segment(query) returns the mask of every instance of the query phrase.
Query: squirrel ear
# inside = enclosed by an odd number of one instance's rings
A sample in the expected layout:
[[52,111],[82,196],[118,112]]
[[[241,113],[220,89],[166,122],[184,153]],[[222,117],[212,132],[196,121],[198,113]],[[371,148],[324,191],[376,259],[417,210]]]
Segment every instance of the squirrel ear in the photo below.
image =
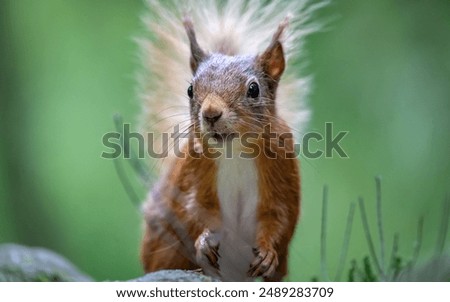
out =
[[278,82],[285,68],[285,63],[283,49],[281,43],[278,41],[272,43],[266,51],[260,56],[259,60],[264,72],[268,75],[273,79]]
[[260,65],[263,69],[263,71],[276,81],[280,81],[279,80],[285,68],[285,64],[284,53],[282,45],[280,41],[281,36],[284,30],[288,24],[288,16],[279,26],[272,39],[271,43],[264,53],[260,55],[258,60]]
[[187,16],[185,16],[183,20],[183,22],[188,38],[189,38],[191,54],[190,61],[191,70],[194,75],[199,65],[204,59],[206,56],[205,52],[202,50],[198,44],[193,26],[192,20]]

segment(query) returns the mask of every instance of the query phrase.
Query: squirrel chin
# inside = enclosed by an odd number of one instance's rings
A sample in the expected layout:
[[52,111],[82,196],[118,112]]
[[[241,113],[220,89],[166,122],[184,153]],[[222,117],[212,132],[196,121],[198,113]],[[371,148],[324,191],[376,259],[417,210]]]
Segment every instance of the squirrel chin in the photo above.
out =
[[[229,143],[239,136],[237,133],[219,133],[215,132],[213,133],[208,133],[203,136],[206,140],[207,144],[216,148],[220,148],[224,147],[224,145]],[[196,153],[201,155],[204,151],[204,147],[202,139],[197,137],[198,138],[194,138],[193,144],[193,148]]]

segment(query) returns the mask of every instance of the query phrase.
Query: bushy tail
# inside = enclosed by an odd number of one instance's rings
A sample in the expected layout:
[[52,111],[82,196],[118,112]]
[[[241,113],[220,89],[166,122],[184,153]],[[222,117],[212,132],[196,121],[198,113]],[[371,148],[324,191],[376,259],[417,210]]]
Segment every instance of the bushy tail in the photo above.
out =
[[319,28],[317,24],[311,22],[311,15],[319,8],[325,5],[325,0],[312,5],[309,0],[285,1],[239,0],[225,2],[209,0],[205,1],[185,1],[181,7],[181,1],[168,1],[147,0],[150,12],[143,20],[152,34],[149,39],[140,40],[145,73],[141,78],[141,91],[143,103],[143,129],[158,134],[172,132],[175,125],[180,125],[181,131],[189,122],[189,103],[186,90],[192,77],[189,62],[189,44],[182,22],[183,15],[187,13],[193,21],[197,38],[203,49],[210,52],[221,51],[225,44],[229,53],[255,55],[264,50],[270,42],[273,34],[278,26],[286,17],[290,16],[289,27],[284,37],[284,48],[287,59],[287,68],[280,82],[277,98],[278,113],[285,119],[296,135],[303,131],[310,115],[306,105],[306,100],[310,87],[310,79],[300,75],[298,59],[301,55],[305,37]]

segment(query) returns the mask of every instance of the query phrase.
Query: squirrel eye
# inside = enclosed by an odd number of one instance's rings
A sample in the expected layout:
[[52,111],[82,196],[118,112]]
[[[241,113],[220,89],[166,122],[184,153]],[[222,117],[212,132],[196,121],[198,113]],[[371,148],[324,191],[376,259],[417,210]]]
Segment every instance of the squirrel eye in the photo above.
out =
[[255,82],[251,82],[253,83],[250,83],[247,93],[247,97],[254,98],[258,97],[259,95],[259,87],[257,83]]
[[190,85],[187,90],[187,93],[190,99],[191,98],[192,100],[193,96],[193,89],[192,85]]

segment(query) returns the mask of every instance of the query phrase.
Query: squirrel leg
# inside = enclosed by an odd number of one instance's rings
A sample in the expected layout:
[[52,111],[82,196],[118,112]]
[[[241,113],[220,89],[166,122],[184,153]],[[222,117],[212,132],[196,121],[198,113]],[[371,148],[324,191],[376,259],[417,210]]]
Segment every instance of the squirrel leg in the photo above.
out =
[[[262,156],[258,158],[260,199],[257,211],[257,219],[258,223],[256,233],[256,238],[254,252],[255,257],[249,268],[248,273],[249,277],[262,277],[266,280],[277,281],[281,280],[287,273],[287,257],[289,244],[292,238],[299,215],[300,203],[300,181],[298,169],[298,163],[296,159],[279,157],[277,160],[272,160],[267,157]],[[294,147],[289,146],[289,151]]]
[[263,277],[264,281],[267,282],[277,282],[282,281],[282,279],[287,273],[287,256],[285,255],[280,255],[279,253],[278,259],[279,263],[277,268],[276,268],[274,273],[269,277]]
[[287,274],[287,259],[289,242],[293,232],[293,227],[286,229],[287,222],[289,219],[283,211],[268,208],[260,211],[260,217],[265,217],[265,219],[261,219],[257,229],[256,246],[253,250],[255,257],[248,271],[248,275],[251,277],[262,277],[267,281],[281,281],[283,277]]
[[220,257],[219,252],[219,237],[217,233],[211,231],[206,227],[197,239],[195,243],[196,254],[196,258],[197,262],[203,269],[206,274],[214,276],[220,277],[219,269],[220,269],[218,261]]
[[254,261],[251,264],[248,273],[249,277],[257,277],[261,276],[265,278],[272,277],[277,269],[279,263],[278,254],[273,245],[265,241],[261,241],[258,243],[258,247],[254,248],[253,250],[255,257]]

